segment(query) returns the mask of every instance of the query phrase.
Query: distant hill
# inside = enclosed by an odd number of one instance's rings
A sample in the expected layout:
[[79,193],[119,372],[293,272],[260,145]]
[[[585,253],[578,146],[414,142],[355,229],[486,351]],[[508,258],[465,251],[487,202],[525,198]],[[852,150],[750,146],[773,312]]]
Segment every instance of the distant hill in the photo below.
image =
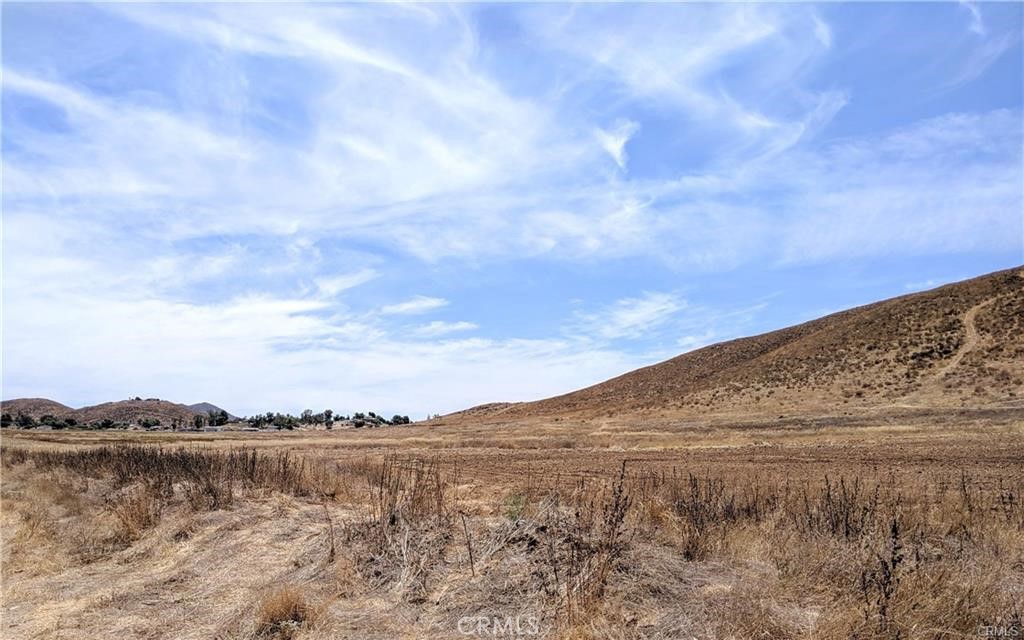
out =
[[185,424],[190,423],[194,417],[195,413],[185,405],[163,400],[128,400],[100,404],[81,408],[75,412],[75,416],[80,422],[89,423],[110,419],[117,423],[136,423],[144,418],[159,419],[163,425],[170,425],[174,420],[178,420]]
[[190,424],[197,413],[185,405],[157,399],[142,399],[111,402],[74,409],[51,400],[43,399],[15,399],[2,402],[1,411],[16,417],[19,414],[29,415],[37,420],[48,414],[60,419],[73,418],[80,424],[90,424],[110,420],[117,424],[138,424],[142,419],[159,420],[162,425],[170,426],[176,421],[182,424]]
[[216,412],[225,411],[231,420],[238,420],[238,417],[211,403],[207,402],[194,403],[196,404],[187,405],[189,409],[190,409],[197,414],[206,415],[211,411]]
[[444,418],[452,419],[513,421],[528,418],[654,415],[665,417],[716,414],[759,414],[770,415],[841,411],[845,409],[900,406],[918,407],[1024,406],[1024,270],[1016,268],[844,311],[789,328],[705,347],[571,393],[534,402],[482,405]]
[[37,419],[45,415],[51,415],[58,418],[62,418],[74,414],[75,410],[67,406],[52,400],[41,398],[22,398],[2,402],[2,412],[14,415],[22,414],[31,416]]

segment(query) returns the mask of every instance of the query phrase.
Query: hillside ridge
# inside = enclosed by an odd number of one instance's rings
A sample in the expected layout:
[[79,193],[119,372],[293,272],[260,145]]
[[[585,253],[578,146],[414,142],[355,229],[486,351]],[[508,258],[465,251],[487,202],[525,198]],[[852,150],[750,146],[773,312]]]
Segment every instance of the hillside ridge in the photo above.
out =
[[883,406],[940,407],[988,406],[1024,401],[1024,270],[1019,267],[859,306],[785,328],[710,345],[572,392],[532,402],[486,404],[449,415],[446,419],[482,419],[510,421],[532,418],[574,417],[591,418],[636,415],[674,417],[720,414],[783,415],[845,411]]

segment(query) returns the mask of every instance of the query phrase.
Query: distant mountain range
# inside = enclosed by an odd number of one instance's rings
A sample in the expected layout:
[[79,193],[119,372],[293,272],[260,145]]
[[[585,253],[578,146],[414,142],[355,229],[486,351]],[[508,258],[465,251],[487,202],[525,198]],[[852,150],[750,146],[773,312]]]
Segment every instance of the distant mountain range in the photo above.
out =
[[[110,420],[117,424],[136,424],[143,420],[159,420],[162,425],[169,426],[175,422],[191,423],[195,415],[207,415],[209,411],[222,411],[220,407],[207,402],[186,405],[158,399],[135,399],[111,402],[74,409],[56,401],[40,398],[22,398],[3,401],[0,405],[1,412],[15,416],[22,414],[30,416],[39,421],[43,416],[50,415],[58,419],[74,418],[79,424],[89,424]],[[239,419],[229,413],[230,419]]]

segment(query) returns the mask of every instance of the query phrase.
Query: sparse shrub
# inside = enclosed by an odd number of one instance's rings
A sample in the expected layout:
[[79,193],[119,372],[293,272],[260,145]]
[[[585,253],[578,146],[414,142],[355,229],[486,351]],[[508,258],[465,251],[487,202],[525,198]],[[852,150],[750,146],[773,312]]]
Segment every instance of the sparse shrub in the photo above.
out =
[[25,463],[29,458],[28,453],[25,449],[7,446],[3,447],[0,447],[0,461],[3,465],[8,466],[19,465]]
[[584,618],[597,604],[604,595],[610,579],[633,536],[628,520],[633,502],[627,482],[626,467],[623,462],[619,477],[611,486],[590,486],[583,482],[578,485],[571,498],[567,513],[561,508],[556,494],[549,496],[546,507],[541,509],[544,519],[536,531],[543,534],[551,580],[567,625],[572,626]]
[[900,637],[898,630],[893,629],[892,606],[900,584],[905,564],[904,546],[901,535],[902,529],[898,518],[892,518],[889,530],[889,537],[885,549],[876,553],[877,565],[872,569],[865,569],[861,575],[861,590],[865,603],[865,620],[874,624],[878,632]]
[[524,514],[526,506],[526,497],[521,493],[513,493],[506,496],[504,503],[504,511],[506,519],[513,521],[520,519]]
[[162,507],[159,498],[149,486],[142,484],[129,487],[110,498],[108,502],[108,508],[117,520],[117,526],[114,537],[118,542],[128,543],[139,539],[145,531],[158,523]]
[[439,460],[402,460],[395,456],[386,456],[370,485],[370,515],[368,519],[350,524],[346,530],[346,539],[362,548],[358,565],[360,572],[370,583],[380,586],[391,584],[410,602],[421,602],[426,592],[429,573],[441,559],[448,541],[452,538],[452,525],[456,509],[450,495],[450,488],[456,484],[456,477],[443,474]]
[[257,635],[262,638],[272,638],[289,639],[294,637],[300,629],[315,622],[319,611],[309,601],[304,589],[295,585],[284,585],[271,590],[261,598],[256,615]]
[[221,478],[214,476],[202,476],[192,480],[188,480],[182,483],[184,494],[191,508],[196,511],[224,509],[233,502],[233,490],[231,478]]

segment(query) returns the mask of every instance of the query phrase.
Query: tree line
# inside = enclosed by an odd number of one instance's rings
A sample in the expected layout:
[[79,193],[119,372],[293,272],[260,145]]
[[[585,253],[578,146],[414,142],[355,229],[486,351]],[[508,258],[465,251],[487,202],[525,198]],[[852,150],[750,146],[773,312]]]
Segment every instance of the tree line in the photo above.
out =
[[[143,417],[127,422],[120,422],[107,418],[87,423],[81,422],[73,417],[58,417],[47,414],[37,419],[31,415],[20,412],[16,415],[6,412],[0,415],[0,427],[29,429],[44,426],[54,429],[103,429],[124,428],[136,424],[143,428],[168,427],[173,430],[191,429],[202,429],[208,426],[221,427],[231,422],[231,417],[225,410],[215,411],[211,410],[205,414],[197,414],[190,419],[174,418],[165,426],[159,418]],[[306,409],[297,416],[288,413],[270,412],[255,415],[244,419],[248,426],[263,429],[273,428],[290,430],[304,426],[322,426],[330,430],[338,423],[357,428],[411,424],[409,416],[396,414],[389,419],[372,411],[366,413],[356,412],[350,415],[335,414],[330,408],[320,412]]]
[[300,426],[323,426],[327,429],[331,429],[337,423],[347,423],[356,428],[369,427],[377,427],[387,425],[404,425],[412,423],[409,416],[396,414],[389,419],[372,411],[367,413],[355,412],[351,416],[347,415],[335,414],[330,408],[320,412],[306,409],[297,416],[286,413],[269,412],[248,417],[245,421],[252,427],[261,428],[293,429]]
[[[174,418],[165,426],[158,417],[142,417],[130,422],[118,422],[108,418],[84,424],[73,417],[58,417],[47,414],[37,419],[20,411],[16,416],[6,412],[0,416],[0,427],[29,429],[44,426],[54,429],[102,429],[125,428],[133,423],[145,428],[166,426],[173,430],[191,429],[202,429],[208,426],[221,427],[231,422],[231,417],[225,410],[211,411],[204,414],[197,414],[190,419]],[[288,413],[270,412],[256,415],[243,419],[249,426],[261,429],[271,428],[292,430],[304,426],[322,426],[329,430],[339,423],[358,428],[411,424],[409,416],[396,414],[389,419],[372,411],[366,413],[358,412],[348,415],[335,414],[330,408],[320,412],[306,409],[297,416]]]

